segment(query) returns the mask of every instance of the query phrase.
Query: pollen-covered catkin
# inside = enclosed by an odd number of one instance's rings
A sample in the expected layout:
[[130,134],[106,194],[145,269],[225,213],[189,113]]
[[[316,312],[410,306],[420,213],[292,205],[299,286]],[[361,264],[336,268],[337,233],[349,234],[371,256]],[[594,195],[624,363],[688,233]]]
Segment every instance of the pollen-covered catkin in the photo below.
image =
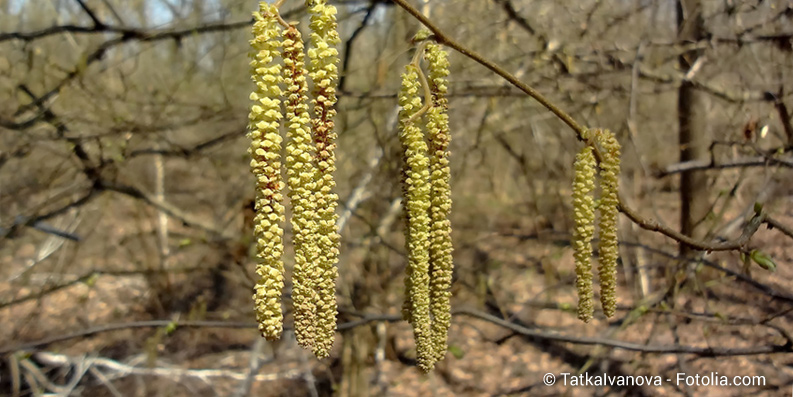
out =
[[341,42],[337,31],[336,8],[327,4],[327,0],[307,0],[306,4],[310,12],[311,46],[307,52],[310,61],[308,69],[313,85],[313,106],[312,131],[316,152],[314,160],[317,171],[315,193],[318,224],[318,248],[319,252],[317,278],[315,289],[317,294],[314,354],[320,358],[328,356],[335,336],[337,304],[335,294],[335,283],[338,271],[336,265],[339,256],[340,238],[336,224],[338,216],[336,212],[338,197],[334,192],[335,182],[333,175],[336,169],[335,160],[336,135],[334,128],[336,89],[338,82],[338,51],[335,47]]
[[281,224],[285,218],[283,205],[280,155],[282,138],[279,133],[281,114],[280,98],[281,66],[273,61],[280,56],[278,49],[280,31],[276,18],[277,10],[266,3],[261,1],[259,11],[253,14],[255,20],[252,31],[254,37],[251,41],[250,65],[252,78],[257,87],[250,97],[253,102],[249,116],[248,136],[252,142],[249,151],[251,158],[250,168],[256,179],[256,194],[254,228],[257,252],[256,257],[257,261],[256,272],[258,277],[253,297],[259,330],[264,337],[271,340],[280,338],[283,327],[283,316],[280,302],[284,281],[282,228]]
[[600,181],[601,198],[599,208],[600,213],[599,232],[599,263],[598,268],[601,285],[601,303],[605,317],[612,317],[616,311],[617,262],[619,253],[618,248],[617,223],[618,209],[618,190],[620,170],[620,145],[613,133],[607,130],[600,130],[597,134],[597,138],[603,150],[602,155]]
[[284,33],[283,51],[284,59],[284,78],[287,98],[285,102],[287,123],[286,163],[288,178],[289,194],[292,210],[291,224],[293,229],[295,258],[292,295],[294,314],[295,333],[298,344],[307,348],[314,346],[316,314],[316,302],[315,279],[321,270],[317,265],[319,254],[317,243],[318,225],[316,221],[316,204],[314,200],[317,172],[313,162],[314,148],[310,131],[310,120],[308,108],[307,86],[304,65],[303,42],[300,32],[292,24]]
[[593,278],[591,261],[592,249],[591,241],[594,233],[595,211],[595,203],[591,194],[595,186],[595,169],[596,163],[592,147],[587,145],[582,148],[577,155],[574,165],[573,202],[574,219],[575,227],[573,233],[572,244],[574,251],[576,278],[576,288],[578,296],[578,318],[585,322],[589,322],[593,318],[594,308]]
[[399,96],[400,113],[399,117],[400,137],[403,148],[403,188],[406,223],[406,246],[408,254],[408,268],[406,276],[405,304],[403,308],[403,316],[407,316],[412,326],[416,345],[418,366],[423,370],[428,372],[433,368],[436,356],[433,347],[430,313],[429,272],[429,243],[430,221],[428,213],[430,206],[430,182],[428,148],[421,130],[413,118],[422,107],[422,103],[419,97],[419,83],[417,66],[409,63],[402,77],[402,84]]
[[451,229],[449,217],[452,205],[450,184],[449,147],[451,137],[449,127],[447,91],[447,77],[449,73],[449,64],[446,53],[440,45],[432,43],[426,45],[425,56],[428,62],[429,77],[428,82],[432,96],[432,104],[426,115],[428,132],[431,188],[430,195],[431,200],[430,215],[431,220],[429,256],[430,290],[430,309],[432,316],[432,338],[436,361],[443,359],[447,350],[447,340],[451,319],[451,309],[450,304],[453,267]]

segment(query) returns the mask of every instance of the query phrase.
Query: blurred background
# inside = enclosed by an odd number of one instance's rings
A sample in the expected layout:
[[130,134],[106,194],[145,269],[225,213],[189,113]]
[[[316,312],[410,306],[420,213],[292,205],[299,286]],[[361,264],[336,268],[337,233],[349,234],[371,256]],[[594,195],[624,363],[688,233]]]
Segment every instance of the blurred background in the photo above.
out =
[[[415,50],[409,42],[420,24],[390,0],[336,0],[341,44],[337,177],[342,248],[338,279],[339,331],[331,358],[319,362],[297,346],[290,331],[273,344],[258,337],[252,311],[251,203],[254,196],[245,136],[251,84],[247,57],[254,0],[0,0],[0,395],[118,396],[613,395],[621,396],[788,395],[792,385],[793,235],[793,134],[788,107],[793,87],[793,6],[784,0],[580,0],[456,0],[410,1],[449,35],[528,83],[584,125],[612,129],[623,145],[621,190],[625,203],[644,218],[713,245],[740,237],[757,202],[780,226],[772,230],[762,225],[743,248],[774,259],[778,269],[771,273],[734,251],[697,252],[621,216],[618,315],[584,324],[576,319],[575,273],[570,245],[572,164],[580,145],[572,131],[534,101],[474,61],[451,52],[450,99],[454,258],[453,317],[447,356],[429,376],[416,370],[411,327],[400,319],[405,261],[396,118],[399,77]],[[562,372],[670,377],[662,386],[574,387],[561,381]],[[676,374],[714,374],[751,377],[745,387],[722,387],[676,384]],[[298,20],[306,38],[307,16],[302,1],[287,0],[281,8],[285,20]],[[291,327],[289,281],[284,302],[287,328]],[[545,387],[542,375],[551,372],[561,380]],[[287,246],[286,266],[292,268],[291,247]]]

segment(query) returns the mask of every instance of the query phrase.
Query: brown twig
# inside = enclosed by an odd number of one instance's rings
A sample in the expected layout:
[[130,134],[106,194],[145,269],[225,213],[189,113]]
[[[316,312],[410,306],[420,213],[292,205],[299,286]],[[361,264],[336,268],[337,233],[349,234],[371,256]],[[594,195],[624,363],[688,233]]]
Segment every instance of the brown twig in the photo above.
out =
[[397,4],[417,19],[434,34],[435,41],[451,48],[486,67],[506,80],[537,101],[552,112],[578,134],[579,139],[584,139],[586,128],[580,125],[569,115],[546,98],[536,90],[521,81],[516,77],[493,62],[488,60],[474,51],[460,44],[445,33],[427,18],[405,0],[392,0]]

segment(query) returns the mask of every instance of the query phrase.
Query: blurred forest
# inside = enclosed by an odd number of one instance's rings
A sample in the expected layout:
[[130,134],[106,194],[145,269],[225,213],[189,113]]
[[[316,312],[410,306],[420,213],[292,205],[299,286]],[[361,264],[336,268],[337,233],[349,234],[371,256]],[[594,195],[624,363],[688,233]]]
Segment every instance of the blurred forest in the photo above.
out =
[[[258,336],[252,308],[252,201],[254,194],[245,137],[251,84],[247,56],[255,0],[0,0],[0,395],[115,396],[537,395],[698,396],[788,395],[793,387],[793,131],[788,104],[793,104],[793,5],[784,0],[400,0],[336,0],[341,44],[337,177],[342,248],[338,279],[339,331],[331,358],[319,361],[296,345],[292,332],[272,344]],[[396,113],[400,76],[415,50],[410,40],[421,24],[398,3],[411,3],[447,35],[543,94],[582,125],[612,129],[623,146],[621,188],[620,242],[618,315],[607,320],[598,309],[590,325],[576,319],[575,272],[570,244],[572,164],[581,144],[568,126],[522,91],[465,55],[451,50],[450,100],[454,259],[453,316],[447,356],[429,376],[415,369],[415,348],[409,324],[400,320],[405,263]],[[657,375],[673,380],[659,385],[573,387],[561,381],[562,374]],[[750,378],[747,386],[698,386],[675,383],[678,374],[715,374]],[[287,0],[281,8],[284,18],[308,26],[304,2]],[[545,373],[557,374],[557,385],[543,385]],[[286,329],[292,326],[286,282]]]

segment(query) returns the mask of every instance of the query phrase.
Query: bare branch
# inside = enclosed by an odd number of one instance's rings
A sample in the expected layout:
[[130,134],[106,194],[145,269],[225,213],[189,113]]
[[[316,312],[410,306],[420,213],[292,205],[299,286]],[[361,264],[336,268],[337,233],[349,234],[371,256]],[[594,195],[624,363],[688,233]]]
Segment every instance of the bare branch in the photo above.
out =
[[[599,345],[631,351],[647,353],[681,353],[694,354],[702,357],[739,356],[789,352],[793,352],[793,348],[790,344],[747,347],[700,347],[680,345],[649,345],[597,337],[583,337],[567,335],[558,332],[529,329],[520,325],[474,309],[463,308],[452,311],[457,315],[463,315],[480,319],[503,327],[521,335],[548,341],[563,342],[585,345]],[[133,328],[148,328],[163,327],[173,324],[173,320],[156,320],[106,325],[72,333],[55,336],[45,339],[13,346],[0,347],[0,354],[35,349],[55,343],[102,333]],[[257,328],[257,323],[208,321],[181,321],[176,323],[177,327],[202,328],[210,327],[215,328]],[[339,324],[336,330],[341,331],[376,322],[394,322],[401,321],[401,315],[367,315],[361,319]],[[233,379],[244,380],[247,374],[239,374]],[[287,326],[284,330],[292,328]]]
[[[117,372],[119,376],[138,375],[161,376],[159,377],[178,378],[189,377],[202,379],[213,378],[227,378],[235,380],[243,380],[249,375],[230,370],[220,369],[186,369],[175,367],[142,367],[121,363],[117,361],[105,358],[94,358],[90,364],[95,367],[100,367]],[[45,364],[57,367],[73,366],[79,358],[71,357],[66,355],[46,352],[41,352],[34,355],[35,359]],[[268,374],[257,374],[254,380],[261,381],[269,381],[288,378],[296,378],[300,376],[303,371],[297,370],[288,370],[283,372]]]
[[781,223],[777,220],[772,218],[768,218],[767,217],[766,222],[768,224],[769,228],[773,228],[778,230],[787,236],[793,239],[793,229]]
[[104,26],[105,26],[105,24],[99,20],[95,13],[87,6],[83,0],[76,0],[77,2],[80,6],[86,13],[93,22],[95,28],[100,28]]
[[443,44],[452,48],[461,54],[474,60],[503,78],[537,101],[553,113],[575,131],[580,139],[585,135],[585,128],[580,125],[568,114],[554,104],[533,88],[499,66],[472,50],[460,44],[446,34],[438,27],[405,0],[392,0],[412,15],[431,31],[435,35],[435,39],[438,43]]
[[[501,67],[472,50],[455,41],[405,0],[392,0],[433,32],[436,41],[449,47],[469,58],[486,67],[537,101],[564,122],[576,133],[580,141],[585,136],[586,128],[582,126],[570,115],[552,103],[540,93]],[[661,233],[694,249],[706,251],[717,251],[740,250],[746,244],[762,222],[755,219],[747,225],[741,237],[733,241],[722,243],[712,243],[695,240],[675,230],[662,225],[653,220],[643,218],[634,210],[627,206],[621,194],[619,198],[621,212],[628,216],[632,221],[644,229]],[[712,94],[731,101],[745,102],[753,100],[772,100],[768,93],[753,92],[733,93],[723,92],[703,83],[695,83],[703,89],[710,90]],[[678,83],[684,81],[684,75],[664,76],[651,73],[640,67],[640,73],[644,75],[652,75],[664,81]],[[599,163],[602,158],[600,151],[595,146],[595,154]]]
[[710,160],[693,160],[675,164],[671,164],[656,172],[655,176],[659,178],[688,171],[699,170],[707,170],[762,166],[777,165],[793,168],[793,157],[781,158],[758,156],[757,157],[743,158],[718,163],[714,163]]

